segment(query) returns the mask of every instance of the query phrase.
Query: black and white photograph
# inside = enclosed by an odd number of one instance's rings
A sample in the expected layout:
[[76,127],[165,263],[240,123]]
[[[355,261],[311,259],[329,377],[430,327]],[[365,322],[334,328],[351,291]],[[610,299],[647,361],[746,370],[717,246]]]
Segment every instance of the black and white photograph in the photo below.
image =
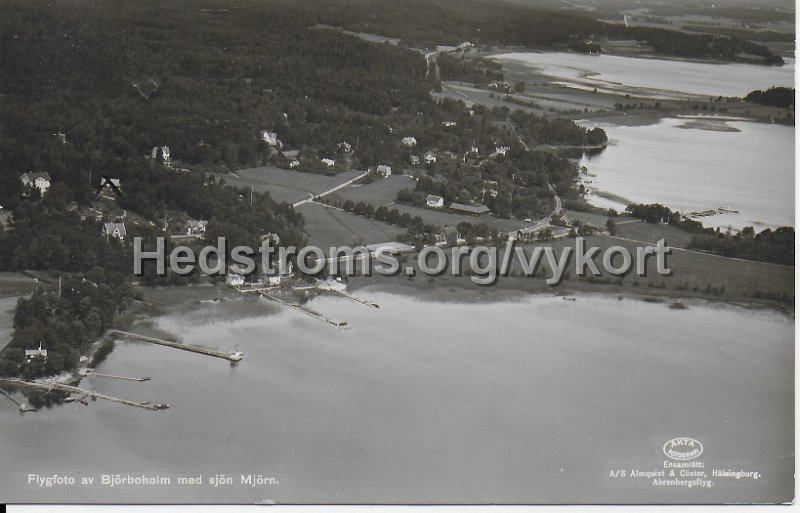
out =
[[0,505],[179,505],[779,505],[795,501],[795,2],[783,0],[0,0]]

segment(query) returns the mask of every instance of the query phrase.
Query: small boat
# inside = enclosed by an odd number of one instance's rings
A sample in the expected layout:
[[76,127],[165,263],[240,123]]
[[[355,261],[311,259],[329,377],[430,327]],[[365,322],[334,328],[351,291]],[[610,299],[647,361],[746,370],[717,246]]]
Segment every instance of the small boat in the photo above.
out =
[[230,358],[231,359],[235,361],[240,361],[243,357],[244,352],[238,351],[232,351],[228,353],[228,354]]

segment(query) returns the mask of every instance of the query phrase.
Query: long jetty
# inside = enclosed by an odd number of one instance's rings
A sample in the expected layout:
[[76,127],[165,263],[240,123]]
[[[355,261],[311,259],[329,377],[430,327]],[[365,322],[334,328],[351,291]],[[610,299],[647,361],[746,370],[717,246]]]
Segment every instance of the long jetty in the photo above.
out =
[[115,329],[110,329],[105,333],[110,334],[115,334],[155,344],[174,348],[209,356],[227,360],[233,362],[237,362],[242,360],[242,354],[239,352],[226,353],[190,345],[156,338]]
[[110,378],[122,380],[142,382],[144,381],[148,381],[151,379],[149,376],[141,377],[130,377],[114,375],[98,373],[93,371],[88,371],[83,374],[85,376],[90,376]]
[[361,304],[374,308],[380,308],[379,304],[356,297],[351,295],[344,291],[336,290],[332,290],[335,292],[346,298]]
[[256,290],[261,296],[277,302],[313,318],[338,327],[344,326],[348,323],[344,321],[335,321],[314,312],[312,312],[302,308],[301,305],[291,303],[270,294],[263,290]]
[[75,394],[81,394],[92,398],[101,399],[126,405],[145,409],[155,411],[168,408],[168,405],[152,404],[148,402],[138,402],[97,393],[96,391],[82,389],[74,386],[58,383],[45,384],[43,383],[31,382],[16,378],[0,378],[0,384],[11,386],[25,387],[37,390],[48,392],[52,390],[58,390]]

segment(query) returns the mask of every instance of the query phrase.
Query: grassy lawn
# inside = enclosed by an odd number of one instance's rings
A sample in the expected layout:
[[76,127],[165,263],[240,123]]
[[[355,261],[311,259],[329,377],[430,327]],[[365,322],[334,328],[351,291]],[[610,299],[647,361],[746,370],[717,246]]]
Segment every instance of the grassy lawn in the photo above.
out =
[[349,199],[356,203],[361,202],[372,205],[376,207],[389,204],[394,202],[399,191],[408,188],[413,188],[417,185],[415,181],[411,176],[397,175],[393,175],[383,179],[376,180],[371,183],[363,185],[353,185],[340,190],[332,194],[327,198],[333,201],[343,202]]
[[370,244],[377,243],[395,241],[398,235],[405,233],[405,229],[375,220],[368,219],[336,209],[330,208],[314,203],[306,203],[298,207],[298,212],[302,214],[305,221],[305,231],[308,236],[308,244],[322,248],[325,252],[331,246]]
[[224,179],[228,184],[244,188],[251,188],[258,192],[269,192],[276,201],[293,203],[328,190],[361,174],[361,171],[348,171],[332,176],[286,170],[274,167],[262,167],[238,170],[231,174],[217,176]]

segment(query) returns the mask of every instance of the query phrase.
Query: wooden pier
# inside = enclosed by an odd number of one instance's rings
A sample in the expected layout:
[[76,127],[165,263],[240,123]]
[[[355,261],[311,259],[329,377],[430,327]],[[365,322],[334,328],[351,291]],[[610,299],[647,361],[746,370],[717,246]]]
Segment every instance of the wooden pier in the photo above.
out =
[[335,321],[316,313],[303,309],[300,305],[289,302],[272,295],[262,290],[256,291],[263,297],[277,302],[313,318],[338,327],[342,327],[347,325],[347,321]]
[[143,377],[130,377],[114,375],[98,373],[92,370],[88,370],[84,373],[81,374],[84,376],[92,376],[110,378],[122,380],[142,382],[151,380],[151,377],[147,376]]
[[334,290],[333,291],[346,298],[361,304],[374,308],[379,309],[380,305],[376,303],[361,299],[351,295],[344,291]]
[[243,356],[242,352],[231,352],[227,353],[189,345],[128,332],[114,329],[110,329],[105,333],[110,334],[115,334],[155,344],[174,348],[209,356],[227,360],[233,362],[238,362],[242,360]]
[[80,394],[93,399],[101,399],[126,405],[145,409],[155,411],[163,409],[167,409],[170,405],[160,404],[151,404],[148,402],[138,402],[97,393],[96,391],[85,390],[74,386],[58,383],[47,384],[27,381],[16,378],[0,378],[0,384],[10,386],[25,387],[41,391],[48,392],[52,390],[57,390],[75,394]]

